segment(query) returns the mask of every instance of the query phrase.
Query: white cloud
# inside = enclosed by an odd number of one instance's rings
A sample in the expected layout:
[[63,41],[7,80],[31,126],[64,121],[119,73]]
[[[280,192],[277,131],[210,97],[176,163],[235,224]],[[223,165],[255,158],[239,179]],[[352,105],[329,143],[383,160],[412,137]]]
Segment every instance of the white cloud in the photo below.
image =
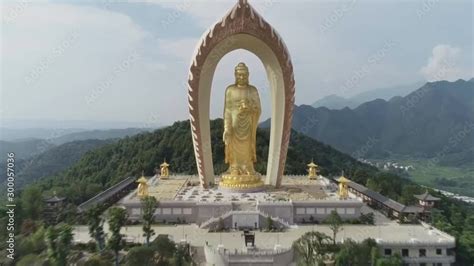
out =
[[[186,81],[190,61],[199,37],[210,25],[222,18],[237,1],[233,0],[219,1],[178,0],[159,2],[153,5],[140,2],[102,5],[43,3],[30,3],[15,9],[9,3],[0,7],[5,14],[17,9],[3,27],[1,61],[3,65],[1,111],[3,116],[10,119],[77,119],[145,121],[154,120],[165,123],[188,118]],[[281,35],[290,51],[295,71],[297,104],[310,104],[319,97],[339,92],[338,88],[389,39],[401,43],[378,63],[373,65],[370,74],[346,94],[355,94],[371,88],[407,83],[420,78],[420,74],[432,78],[438,73],[444,57],[455,62],[455,68],[447,72],[448,78],[461,76],[472,71],[472,60],[466,60],[472,53],[472,31],[432,30],[441,21],[450,21],[456,25],[444,24],[448,28],[462,28],[470,14],[463,8],[452,7],[440,8],[438,16],[426,16],[421,24],[418,17],[409,15],[400,23],[400,14],[412,14],[414,4],[382,4],[375,8],[372,2],[358,1],[332,24],[325,23],[344,6],[342,2],[280,1],[249,1]],[[238,61],[245,61],[251,69],[251,82],[262,90],[262,104],[269,96],[265,72],[259,60],[250,53],[236,51],[224,57],[217,67],[213,83],[211,114],[216,118],[222,114],[223,89],[233,80],[233,68]],[[461,48],[446,46],[435,47],[432,57],[421,72],[420,68],[425,62],[424,48],[433,46],[432,38],[421,38],[413,42],[413,36],[418,36],[419,32],[425,32],[428,37],[451,40]],[[25,77],[35,72],[31,87],[25,83]],[[98,89],[98,95],[89,105],[85,100]],[[455,10],[457,19],[453,20],[448,8]],[[120,67],[122,63],[129,61],[131,66]],[[382,23],[373,23],[374,17],[378,19]],[[164,28],[162,22],[170,24]],[[458,14],[461,10],[468,15]],[[328,27],[321,31],[323,24]],[[132,54],[133,60],[126,59]],[[8,106],[4,99],[10,100]]]
[[460,48],[445,44],[437,44],[432,50],[432,54],[429,58],[427,64],[420,69],[420,72],[427,81],[434,81],[443,80],[454,81],[461,78],[469,78],[469,72],[466,68],[461,65],[461,59],[462,51]]
[[157,40],[160,53],[168,55],[172,55],[177,58],[185,61],[186,62],[190,61],[193,55],[194,49],[198,42],[198,38],[183,38],[179,39],[159,39]]
[[[76,5],[44,3],[27,5],[18,16],[3,27],[2,44],[2,105],[5,106],[3,114],[6,119],[62,119],[139,121],[152,110],[156,112],[152,105],[156,102],[155,98],[160,94],[158,90],[153,90],[153,84],[158,84],[165,68],[164,64],[150,60],[143,49],[149,34],[136,24],[126,15],[95,7]],[[143,107],[137,109],[137,102],[142,101]],[[92,94],[94,99],[90,101]]]

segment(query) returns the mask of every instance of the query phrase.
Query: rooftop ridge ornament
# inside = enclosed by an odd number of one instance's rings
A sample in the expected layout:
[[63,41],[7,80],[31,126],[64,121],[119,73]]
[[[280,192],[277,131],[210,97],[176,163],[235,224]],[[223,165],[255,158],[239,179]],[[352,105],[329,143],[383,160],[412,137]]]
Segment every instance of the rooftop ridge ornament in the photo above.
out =
[[202,187],[207,187],[214,184],[214,176],[211,150],[209,112],[210,100],[210,92],[215,69],[221,58],[228,53],[237,49],[245,49],[255,54],[263,63],[272,91],[272,116],[269,156],[267,166],[267,173],[265,181],[266,185],[280,186],[285,164],[290,134],[295,87],[293,68],[288,50],[280,35],[273,28],[246,0],[239,0],[224,16],[204,32],[195,49],[188,76],[188,102],[192,136],[197,167]]

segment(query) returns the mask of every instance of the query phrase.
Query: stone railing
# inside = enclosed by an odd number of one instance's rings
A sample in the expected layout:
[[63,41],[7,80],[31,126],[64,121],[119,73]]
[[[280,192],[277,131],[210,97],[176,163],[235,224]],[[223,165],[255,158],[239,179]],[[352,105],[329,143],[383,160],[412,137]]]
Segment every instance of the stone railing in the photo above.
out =
[[200,225],[200,228],[205,228],[209,227],[212,223],[218,222],[220,218],[224,219],[228,217],[234,213],[232,212],[236,212],[232,210],[231,210],[221,215],[216,217],[212,217],[208,220],[204,222]]
[[266,217],[270,216],[270,217],[273,221],[277,221],[279,223],[283,225],[287,228],[290,228],[291,226],[288,222],[279,217],[275,217],[271,216],[268,214],[264,212],[260,211],[260,215],[261,215],[266,218]]
[[240,250],[229,250],[224,248],[223,246],[216,248],[206,245],[204,248],[206,259],[207,261],[215,264],[216,265],[229,265],[230,263],[249,264],[261,263],[275,265],[287,265],[292,262],[293,258],[293,248],[287,248],[272,250],[273,249]]
[[427,241],[423,240],[415,239],[404,241],[383,241],[376,239],[376,241],[380,246],[385,247],[383,246],[392,247],[440,247],[440,246],[448,248],[454,248],[455,246],[455,241],[448,240],[434,241]]
[[416,264],[423,263],[443,263],[450,264],[455,262],[455,257],[453,256],[427,256],[423,257],[402,257],[403,261],[406,263],[418,263]]

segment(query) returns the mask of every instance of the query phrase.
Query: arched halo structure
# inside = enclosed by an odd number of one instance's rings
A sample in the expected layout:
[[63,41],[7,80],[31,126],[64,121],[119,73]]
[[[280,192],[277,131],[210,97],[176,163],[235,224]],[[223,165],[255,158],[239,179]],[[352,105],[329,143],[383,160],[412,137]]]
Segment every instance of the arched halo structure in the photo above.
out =
[[257,13],[255,9],[245,0],[240,0],[225,16],[206,31],[197,45],[189,71],[188,88],[188,98],[192,136],[197,167],[201,185],[207,187],[214,182],[215,175],[213,169],[209,114],[210,104],[211,87],[214,74],[217,65],[223,56],[236,49],[244,49],[253,53],[260,59],[264,66],[271,89],[271,98],[272,104],[270,138],[265,184],[279,187],[282,180],[290,137],[292,114],[294,102],[295,86],[292,62],[286,46],[276,30]]

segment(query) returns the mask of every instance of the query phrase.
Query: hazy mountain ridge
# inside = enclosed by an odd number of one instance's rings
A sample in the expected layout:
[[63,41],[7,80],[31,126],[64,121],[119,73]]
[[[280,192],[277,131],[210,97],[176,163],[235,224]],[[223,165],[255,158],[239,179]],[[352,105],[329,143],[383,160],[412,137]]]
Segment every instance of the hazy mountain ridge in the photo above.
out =
[[17,175],[19,177],[23,184],[31,182],[44,176],[52,175],[64,170],[65,169],[78,161],[86,153],[102,146],[117,141],[116,139],[102,140],[93,139],[87,140],[74,141],[62,144],[32,158],[24,163],[24,167],[22,167]]
[[[127,128],[123,129],[90,130],[63,134],[71,130],[66,129],[57,129],[54,134],[50,132],[50,135],[46,138],[39,138],[40,135],[33,138],[18,139],[9,141],[0,140],[0,159],[3,160],[6,158],[6,153],[11,152],[15,152],[16,158],[19,159],[27,159],[44,152],[54,147],[68,142],[92,139],[96,139],[100,140],[121,138],[134,135],[146,131],[152,130],[148,128]],[[33,129],[35,133],[37,129]],[[48,130],[43,132],[49,132]]]
[[[46,139],[26,139],[11,141],[0,141],[0,157],[1,161],[6,161],[8,152],[15,152],[16,187],[20,188],[26,184],[33,182],[43,177],[53,175],[62,171],[78,161],[83,155],[89,151],[104,145],[112,143],[122,138],[138,134],[145,131],[149,131],[151,129],[133,128],[125,129],[95,130],[69,133],[56,138]],[[0,171],[5,172],[5,165],[0,165]]]
[[[468,81],[460,80],[453,82],[442,81],[429,83],[404,97],[396,97],[388,101],[378,99],[364,103],[353,109],[330,110],[324,107],[314,108],[307,105],[298,106],[294,109],[293,124],[294,129],[352,155],[356,157],[386,157],[392,154],[399,154],[426,157],[437,157],[437,161],[442,162],[454,154],[469,156],[474,144],[474,80]],[[261,124],[265,127],[270,125],[268,120]],[[469,161],[467,157],[462,161]]]
[[326,107],[329,109],[334,109],[338,110],[347,107],[352,109],[358,107],[360,104],[377,99],[389,100],[395,97],[403,97],[407,95],[423,85],[425,83],[419,82],[413,84],[390,87],[375,89],[363,92],[348,98],[336,95],[333,94],[322,98],[314,102],[311,106],[315,108],[322,107]]
[[70,133],[50,140],[51,142],[58,145],[68,142],[81,140],[92,139],[96,139],[100,140],[122,138],[128,136],[130,136],[144,132],[150,131],[153,129],[145,128],[127,128],[123,129],[117,129],[95,130],[90,130],[79,132]]

